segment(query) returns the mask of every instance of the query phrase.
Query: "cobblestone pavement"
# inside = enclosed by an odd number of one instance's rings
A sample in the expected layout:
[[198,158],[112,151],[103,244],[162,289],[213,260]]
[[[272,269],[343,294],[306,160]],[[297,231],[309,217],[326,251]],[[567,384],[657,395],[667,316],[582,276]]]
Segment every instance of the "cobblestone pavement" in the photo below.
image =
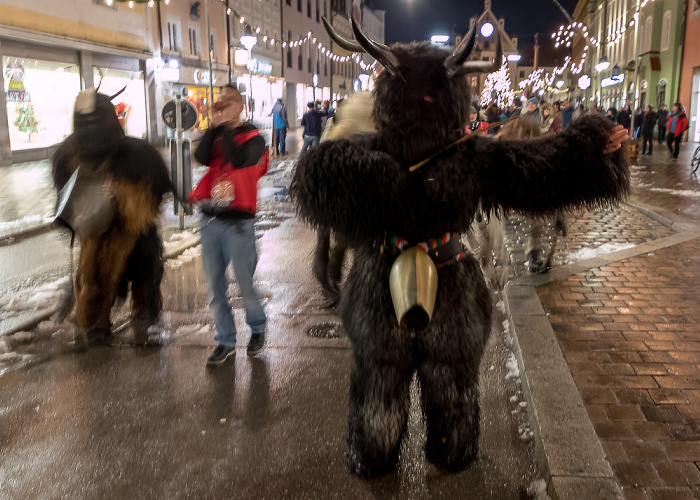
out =
[[696,240],[624,260],[539,287],[538,293],[596,430],[627,499],[700,499],[700,314],[700,286],[700,241]]
[[[627,500],[700,499],[700,285],[700,238],[694,238],[682,243],[639,254],[538,286],[536,290],[595,430]],[[675,235],[675,231],[641,213],[632,205],[623,204],[615,210],[588,212],[567,215],[568,236],[561,238],[552,260],[555,267],[572,263],[581,249],[608,245],[639,244]],[[700,223],[700,182],[691,174],[687,160],[697,145],[687,143],[679,161],[668,161],[665,149],[658,151],[651,157],[640,158],[632,168],[632,201],[663,210],[688,222]],[[510,280],[529,276],[524,260],[530,221],[516,215],[503,223],[507,275]],[[549,248],[554,229],[548,226],[543,237],[544,250]]]

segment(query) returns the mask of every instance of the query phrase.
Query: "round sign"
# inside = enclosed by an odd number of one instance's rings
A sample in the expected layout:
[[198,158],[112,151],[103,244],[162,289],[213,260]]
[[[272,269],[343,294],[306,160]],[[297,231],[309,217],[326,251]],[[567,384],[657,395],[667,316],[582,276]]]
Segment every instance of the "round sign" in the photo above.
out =
[[[189,130],[197,123],[198,115],[197,111],[193,104],[184,99],[180,100],[182,117],[181,119],[182,130]],[[166,103],[162,111],[162,117],[166,126],[174,130],[176,129],[176,101],[174,99]]]

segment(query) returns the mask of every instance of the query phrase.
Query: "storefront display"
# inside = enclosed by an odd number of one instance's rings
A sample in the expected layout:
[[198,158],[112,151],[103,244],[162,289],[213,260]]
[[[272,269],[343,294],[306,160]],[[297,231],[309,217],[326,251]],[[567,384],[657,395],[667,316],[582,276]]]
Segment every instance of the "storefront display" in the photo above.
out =
[[2,59],[4,75],[8,125],[11,149],[18,150],[52,146],[60,142],[72,132],[72,118],[74,101],[80,89],[80,79],[78,66],[74,64],[25,59],[5,55]]

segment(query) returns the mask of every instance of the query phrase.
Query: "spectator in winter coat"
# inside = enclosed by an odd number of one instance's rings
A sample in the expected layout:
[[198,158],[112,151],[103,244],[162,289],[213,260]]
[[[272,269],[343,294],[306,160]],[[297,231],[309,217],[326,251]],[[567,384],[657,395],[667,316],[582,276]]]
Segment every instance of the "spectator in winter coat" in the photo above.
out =
[[634,121],[634,125],[633,138],[638,138],[641,126],[643,119],[643,113],[641,107],[638,107],[635,111]]
[[561,119],[563,128],[565,129],[573,119],[574,109],[569,99],[565,99],[561,105]]
[[667,122],[668,120],[668,110],[665,104],[662,103],[659,110],[657,114],[658,130],[658,142],[660,146],[665,139]]
[[[683,110],[683,106],[679,101],[674,104],[672,115],[668,117],[667,126],[667,143],[669,150],[672,154],[674,159],[677,159],[679,154],[680,143],[683,137],[683,133],[687,130],[688,126],[687,114]],[[674,143],[675,148],[671,147]]]
[[289,126],[286,107],[284,105],[281,98],[277,98],[276,102],[273,106],[272,111],[275,139],[275,147],[279,155],[286,155],[286,137]]
[[540,117],[539,108],[539,104],[537,99],[533,97],[527,101],[527,110],[522,116],[523,119],[530,120],[538,124]]
[[520,115],[522,111],[521,102],[520,98],[516,97],[513,100],[513,102],[508,108],[506,112],[506,116],[509,118],[513,116],[520,116]]
[[478,112],[474,106],[471,106],[470,121],[468,125],[468,132],[474,132],[478,130],[483,130],[482,135],[486,135],[487,133],[486,129],[488,128],[488,123],[480,120]]
[[307,105],[308,111],[302,116],[301,124],[304,128],[302,135],[304,142],[299,157],[310,147],[314,147],[318,145],[322,132],[322,117],[321,113],[315,106],[314,102],[309,102]]
[[551,114],[552,109],[552,105],[548,103],[545,103],[540,106],[541,117],[539,125],[541,134],[544,135],[553,135],[564,130],[560,119]]
[[625,128],[626,128],[629,134],[631,123],[631,118],[630,103],[628,100],[623,108],[619,112],[617,116],[617,122]]
[[[647,105],[643,118],[641,125],[641,132],[643,139],[643,143],[642,154],[652,155],[653,144],[653,140],[652,139],[654,126],[657,119],[656,113],[653,112],[653,108],[651,105]],[[648,142],[649,146],[649,150],[646,154],[646,148]]]

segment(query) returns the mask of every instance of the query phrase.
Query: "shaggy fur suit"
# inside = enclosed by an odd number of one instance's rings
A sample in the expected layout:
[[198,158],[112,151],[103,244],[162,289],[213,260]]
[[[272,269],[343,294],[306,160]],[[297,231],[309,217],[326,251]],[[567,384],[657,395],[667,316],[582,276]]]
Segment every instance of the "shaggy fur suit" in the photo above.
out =
[[126,298],[129,284],[132,292],[131,311],[132,321],[137,335],[143,335],[148,327],[156,321],[162,306],[160,284],[163,274],[163,244],[156,225],[162,196],[173,189],[168,171],[158,151],[145,141],[125,136],[108,96],[96,94],[97,104],[93,113],[74,117],[74,133],[63,142],[53,157],[53,177],[56,188],[60,190],[80,165],[81,171],[98,172],[107,177],[109,190],[114,200],[115,212],[112,223],[105,232],[80,241],[80,257],[76,283],[77,301],[74,317],[75,324],[90,341],[97,340],[109,334],[111,326],[110,311],[118,295]]
[[[450,232],[466,233],[480,206],[484,211],[510,209],[532,215],[551,215],[561,208],[603,207],[627,194],[629,174],[623,151],[604,154],[612,125],[602,117],[588,116],[573,123],[566,131],[552,138],[526,141],[498,141],[478,136],[444,149],[463,135],[469,115],[471,93],[465,76],[448,77],[443,62],[448,53],[431,47],[427,42],[391,46],[396,70],[380,72],[375,85],[373,116],[377,126],[377,133],[363,133],[322,143],[301,157],[290,189],[302,217],[314,226],[328,226],[342,235],[357,252],[341,300],[342,319],[354,351],[349,398],[347,460],[352,473],[365,477],[386,473],[395,468],[409,413],[409,385],[415,372],[420,383],[423,413],[427,426],[426,459],[453,471],[465,469],[477,456],[479,431],[479,366],[490,331],[491,311],[490,296],[477,261],[471,256],[438,270],[438,289],[433,319],[424,331],[405,331],[399,328],[389,290],[389,271],[399,252],[387,242],[393,234],[416,243]],[[413,173],[408,168],[439,151],[443,152]]]

